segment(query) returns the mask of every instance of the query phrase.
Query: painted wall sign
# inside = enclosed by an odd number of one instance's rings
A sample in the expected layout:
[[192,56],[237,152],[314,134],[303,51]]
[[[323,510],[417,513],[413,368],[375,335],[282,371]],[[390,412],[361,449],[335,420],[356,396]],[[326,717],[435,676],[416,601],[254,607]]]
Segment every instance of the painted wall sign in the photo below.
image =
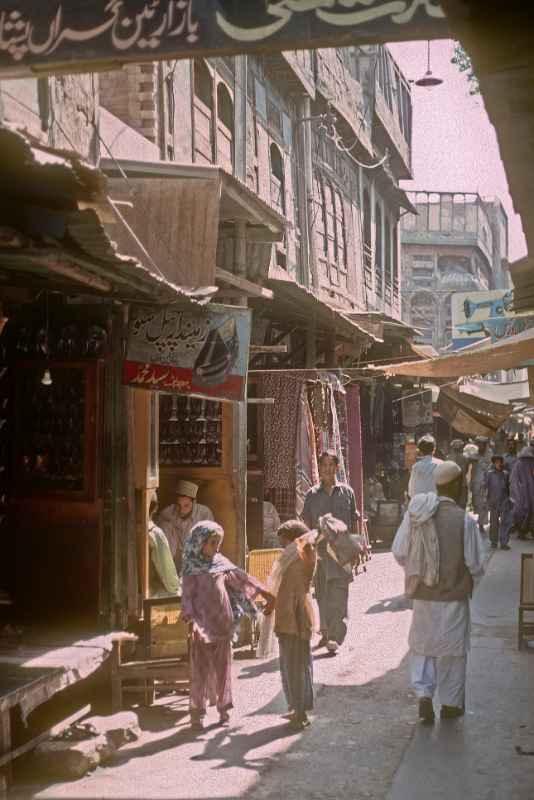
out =
[[208,308],[193,312],[170,308],[133,308],[129,328],[127,352],[123,370],[123,382],[131,387],[180,394],[192,394],[223,400],[243,400],[245,396],[251,325],[251,311],[242,308],[212,304]]
[[258,52],[432,38],[445,38],[449,35],[446,17],[439,0],[276,0],[143,0],[0,0],[0,74],[29,75],[33,67],[49,73],[76,64],[94,68],[106,68],[130,61],[188,58],[192,56]]
[[453,348],[458,349],[488,337],[491,333],[485,327],[486,323],[491,319],[503,320],[514,316],[512,309],[513,301],[513,291],[501,289],[497,290],[462,292],[454,293],[451,298],[452,332]]

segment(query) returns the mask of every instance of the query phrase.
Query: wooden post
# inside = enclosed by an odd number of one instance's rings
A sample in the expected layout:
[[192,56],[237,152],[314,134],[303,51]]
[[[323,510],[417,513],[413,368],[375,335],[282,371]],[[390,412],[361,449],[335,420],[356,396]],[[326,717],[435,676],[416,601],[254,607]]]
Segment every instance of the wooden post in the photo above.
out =
[[306,362],[305,364],[306,368],[314,368],[317,362],[316,331],[316,326],[315,319],[311,319],[308,323],[306,330]]
[[[7,755],[11,750],[11,735],[10,710],[9,708],[0,713],[0,756]],[[11,781],[11,761],[0,769],[0,798],[6,797],[9,784]]]

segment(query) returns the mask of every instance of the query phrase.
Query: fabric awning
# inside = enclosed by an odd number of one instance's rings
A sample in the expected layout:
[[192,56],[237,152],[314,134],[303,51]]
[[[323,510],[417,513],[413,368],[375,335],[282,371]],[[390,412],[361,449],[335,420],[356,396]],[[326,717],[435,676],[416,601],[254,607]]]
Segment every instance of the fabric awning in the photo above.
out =
[[438,411],[445,420],[460,433],[471,436],[478,435],[493,436],[497,430],[501,427],[513,411],[512,407],[505,404],[492,402],[461,392],[451,387],[441,387],[438,402]]
[[512,336],[495,343],[490,342],[469,350],[465,348],[452,354],[432,359],[388,365],[372,368],[378,371],[384,372],[388,375],[404,375],[418,377],[449,378],[490,373],[500,369],[509,369],[520,366],[529,360],[534,359],[534,329],[529,329],[518,335]]

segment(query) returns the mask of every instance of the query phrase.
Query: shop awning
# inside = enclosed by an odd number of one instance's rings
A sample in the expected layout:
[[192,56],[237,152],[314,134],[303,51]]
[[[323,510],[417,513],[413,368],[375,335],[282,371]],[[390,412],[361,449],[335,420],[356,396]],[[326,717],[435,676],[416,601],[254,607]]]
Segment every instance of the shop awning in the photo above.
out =
[[[123,203],[119,208],[127,223],[134,229],[167,278],[180,285],[212,285],[217,281],[224,283],[224,272],[229,273],[227,282],[234,287],[239,278],[260,284],[266,281],[273,243],[282,240],[287,221],[239,180],[219,166],[126,160],[101,159],[100,165],[110,179],[113,200]],[[116,220],[109,232],[123,251],[143,261],[143,255]],[[238,236],[244,239],[244,248],[235,247]]]
[[510,273],[514,287],[514,301],[513,305],[515,311],[521,312],[534,310],[534,259],[528,256],[510,264]]
[[114,212],[107,199],[107,181],[102,172],[86,162],[76,153],[54,149],[43,145],[26,133],[5,125],[0,125],[0,282],[26,286],[51,287],[66,290],[93,292],[120,299],[168,303],[201,304],[208,302],[217,290],[214,284],[185,289],[153,271],[136,258],[120,254],[104,229],[101,218],[111,218]]
[[422,334],[419,330],[408,324],[400,320],[390,316],[382,312],[350,312],[345,315],[355,322],[366,330],[382,338],[387,334],[393,337],[397,336],[401,338],[410,338]]
[[475,348],[465,348],[452,354],[436,358],[419,361],[385,365],[373,368],[382,371],[389,375],[405,375],[417,377],[446,378],[459,377],[471,375],[482,375],[502,369],[509,369],[521,366],[530,359],[534,359],[534,329],[529,329],[520,334],[502,340],[496,343],[486,342]]
[[270,279],[267,284],[274,292],[273,310],[278,310],[288,316],[289,320],[299,320],[306,323],[313,321],[319,329],[334,333],[341,338],[351,341],[359,340],[369,344],[383,341],[319,298],[309,289],[291,280]]
[[476,435],[492,436],[504,423],[513,411],[513,407],[505,404],[487,401],[461,392],[451,387],[441,387],[438,402],[438,411],[445,420],[460,433],[471,436]]

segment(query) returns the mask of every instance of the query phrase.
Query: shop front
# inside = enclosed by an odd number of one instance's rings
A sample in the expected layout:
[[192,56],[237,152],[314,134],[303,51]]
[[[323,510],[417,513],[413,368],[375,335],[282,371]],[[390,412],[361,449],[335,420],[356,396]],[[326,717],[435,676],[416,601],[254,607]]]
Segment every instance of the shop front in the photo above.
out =
[[[152,273],[134,258],[119,255],[100,222],[111,213],[103,174],[73,154],[49,148],[10,128],[0,126],[0,317],[0,534],[2,538],[0,565],[0,772],[13,744],[16,750],[28,736],[24,724],[32,722],[34,712],[58,692],[93,674],[112,651],[110,630],[119,629],[138,616],[139,601],[134,478],[134,453],[140,428],[146,428],[146,409],[141,412],[136,391],[122,383],[129,314],[148,302],[198,311],[215,290],[187,291]],[[157,452],[151,451],[152,469],[157,471]],[[19,727],[11,739],[10,726],[16,720]]]

